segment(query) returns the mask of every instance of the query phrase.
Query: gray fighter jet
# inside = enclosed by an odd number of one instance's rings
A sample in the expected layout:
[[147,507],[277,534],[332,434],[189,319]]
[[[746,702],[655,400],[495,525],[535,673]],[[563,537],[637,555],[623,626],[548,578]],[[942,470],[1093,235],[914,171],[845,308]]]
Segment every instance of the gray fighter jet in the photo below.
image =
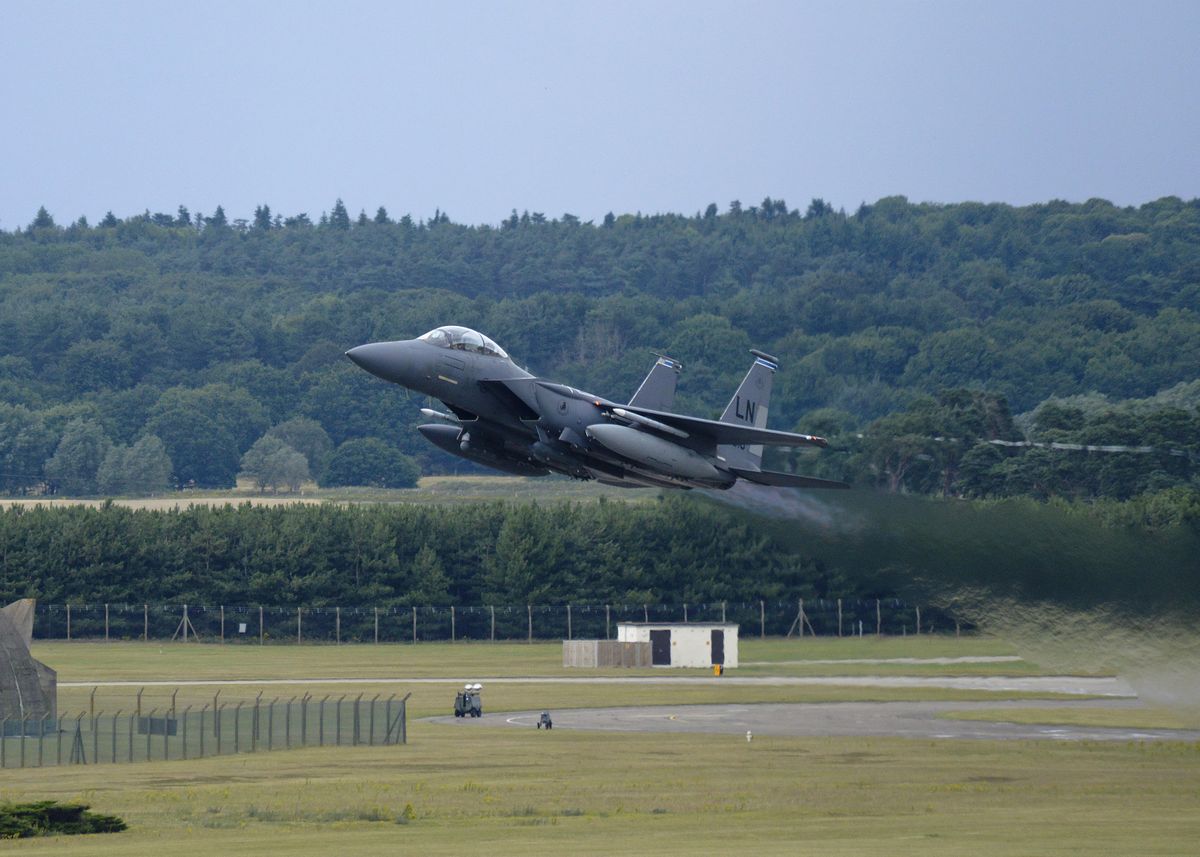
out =
[[761,485],[812,488],[847,488],[845,483],[760,469],[763,445],[826,447],[824,438],[766,429],[768,407],[777,360],[753,349],[754,363],[718,421],[671,413],[680,364],[661,356],[630,402],[622,404],[534,376],[518,367],[496,343],[478,332],[461,326],[443,326],[412,340],[364,344],[345,352],[357,365],[381,378],[442,401],[449,413],[422,407],[422,413],[441,422],[418,426],[419,431],[440,449],[501,471],[526,476],[544,476],[553,472],[618,486],[727,489],[741,479]]

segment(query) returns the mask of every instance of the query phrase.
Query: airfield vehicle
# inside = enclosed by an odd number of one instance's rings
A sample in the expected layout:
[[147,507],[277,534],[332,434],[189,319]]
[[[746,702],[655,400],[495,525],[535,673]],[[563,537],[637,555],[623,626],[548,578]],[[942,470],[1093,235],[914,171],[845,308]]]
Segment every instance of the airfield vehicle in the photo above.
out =
[[457,693],[454,705],[454,717],[470,717],[477,718],[482,716],[481,685],[477,683],[464,685],[464,690]]

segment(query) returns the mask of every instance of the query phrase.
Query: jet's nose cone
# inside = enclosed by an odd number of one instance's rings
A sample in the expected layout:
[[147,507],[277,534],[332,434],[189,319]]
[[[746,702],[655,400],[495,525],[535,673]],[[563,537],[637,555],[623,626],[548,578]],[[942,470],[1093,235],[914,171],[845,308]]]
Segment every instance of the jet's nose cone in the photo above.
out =
[[357,346],[345,352],[346,356],[363,369],[381,378],[397,382],[401,380],[405,364],[403,342],[378,342]]
[[352,348],[345,352],[345,356],[349,358],[357,365],[370,371],[370,365],[372,361],[372,354],[378,353],[378,343],[362,345]]

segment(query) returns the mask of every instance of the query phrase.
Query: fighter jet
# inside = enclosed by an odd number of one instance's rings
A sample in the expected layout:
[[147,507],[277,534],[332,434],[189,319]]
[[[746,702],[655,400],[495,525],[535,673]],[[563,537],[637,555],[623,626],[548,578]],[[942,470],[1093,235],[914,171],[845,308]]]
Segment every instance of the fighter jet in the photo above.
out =
[[617,486],[728,489],[740,479],[762,485],[807,488],[848,488],[844,483],[761,469],[763,445],[825,447],[825,438],[765,428],[773,378],[779,362],[761,351],[751,350],[755,361],[718,421],[671,413],[680,364],[661,356],[629,403],[620,403],[538,377],[518,367],[494,341],[478,332],[462,326],[442,326],[411,340],[368,343],[348,350],[347,357],[376,376],[441,401],[449,412],[422,407],[421,413],[440,422],[417,426],[426,439],[445,451],[503,472],[527,476],[543,476],[555,473]]

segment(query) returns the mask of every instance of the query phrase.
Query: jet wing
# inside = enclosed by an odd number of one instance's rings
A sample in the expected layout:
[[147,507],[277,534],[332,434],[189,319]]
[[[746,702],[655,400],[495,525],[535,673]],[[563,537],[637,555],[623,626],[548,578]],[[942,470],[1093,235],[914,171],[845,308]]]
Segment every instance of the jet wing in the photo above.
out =
[[702,438],[719,445],[743,445],[756,444],[780,446],[799,446],[810,445],[824,447],[828,445],[826,439],[816,436],[773,430],[706,419],[626,405],[623,410],[662,423],[686,434],[691,437]]

